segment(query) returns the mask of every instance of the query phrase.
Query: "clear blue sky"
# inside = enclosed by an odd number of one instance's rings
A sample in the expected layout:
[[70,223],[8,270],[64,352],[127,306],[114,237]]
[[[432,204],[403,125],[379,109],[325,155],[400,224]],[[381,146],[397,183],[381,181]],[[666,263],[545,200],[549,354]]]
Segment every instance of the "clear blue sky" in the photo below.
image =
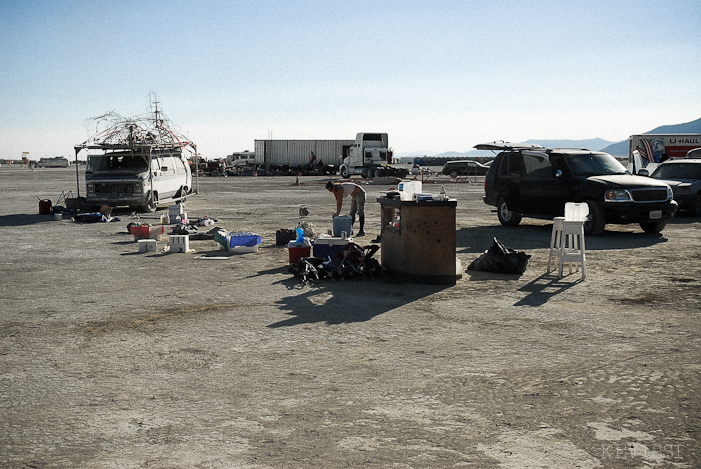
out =
[[87,139],[85,120],[113,110],[124,116],[141,115],[149,110],[149,92],[155,92],[166,115],[210,158],[253,148],[254,139],[308,139],[351,139],[360,131],[387,132],[396,154],[425,151],[466,151],[479,142],[498,140],[603,138],[615,142],[662,125],[688,122],[701,117],[701,3],[697,0],[611,1],[517,0],[431,1],[293,1],[104,1],[0,0],[0,158],[19,158],[24,150],[34,158],[73,154],[73,145]]

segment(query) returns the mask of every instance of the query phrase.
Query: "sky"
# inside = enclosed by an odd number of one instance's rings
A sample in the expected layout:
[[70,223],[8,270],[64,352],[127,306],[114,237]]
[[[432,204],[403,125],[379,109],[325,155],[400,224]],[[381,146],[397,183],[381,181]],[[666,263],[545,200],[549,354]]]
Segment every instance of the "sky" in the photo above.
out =
[[354,139],[357,132],[386,132],[395,154],[468,150],[477,144],[497,140],[516,142],[532,139],[603,139],[616,142],[659,126],[689,122],[701,117],[701,4],[698,0],[582,1],[554,0],[310,1],[228,0],[222,1],[0,0],[0,158],[19,159],[27,151],[31,158],[74,155],[73,146],[89,139],[86,120],[113,111],[130,118],[148,112],[154,95],[164,113],[206,158],[222,158],[235,151],[254,150],[255,139]]

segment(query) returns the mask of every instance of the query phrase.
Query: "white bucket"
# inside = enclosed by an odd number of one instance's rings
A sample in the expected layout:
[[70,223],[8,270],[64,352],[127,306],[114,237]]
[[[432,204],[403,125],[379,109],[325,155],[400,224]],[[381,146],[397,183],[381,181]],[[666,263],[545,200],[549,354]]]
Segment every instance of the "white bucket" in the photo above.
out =
[[342,233],[346,231],[346,234],[351,233],[352,225],[352,217],[349,215],[342,215],[334,218],[333,223],[333,236],[337,237],[341,237]]
[[62,214],[61,212],[54,212],[54,219],[57,221],[61,221],[63,219]]

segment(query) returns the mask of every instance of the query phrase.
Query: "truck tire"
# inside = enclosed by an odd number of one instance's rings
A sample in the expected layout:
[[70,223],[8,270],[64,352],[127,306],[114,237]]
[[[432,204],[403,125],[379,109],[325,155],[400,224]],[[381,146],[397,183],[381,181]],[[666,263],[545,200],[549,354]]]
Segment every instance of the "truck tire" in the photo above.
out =
[[645,233],[654,234],[660,233],[666,226],[666,222],[649,222],[645,223],[640,223],[641,227]]
[[398,177],[402,179],[406,178],[408,176],[409,172],[407,169],[403,168],[396,168],[394,172],[395,177]]
[[349,178],[349,174],[348,169],[346,166],[342,166],[340,171],[341,177],[345,179]]
[[522,219],[522,215],[518,212],[510,210],[504,198],[502,197],[498,200],[497,209],[497,215],[500,222],[503,226],[518,226]]
[[586,202],[589,208],[589,214],[584,224],[584,230],[585,236],[599,236],[603,234],[605,227],[605,220],[602,209],[599,204],[592,200],[587,200]]

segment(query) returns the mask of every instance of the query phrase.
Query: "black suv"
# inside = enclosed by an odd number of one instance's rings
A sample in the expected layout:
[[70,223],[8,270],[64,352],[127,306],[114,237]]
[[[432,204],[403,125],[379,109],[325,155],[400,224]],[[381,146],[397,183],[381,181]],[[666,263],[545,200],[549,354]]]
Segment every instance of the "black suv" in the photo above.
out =
[[477,149],[500,150],[485,178],[485,203],[496,207],[499,220],[504,226],[515,226],[519,224],[523,216],[547,219],[563,215],[565,202],[587,202],[590,214],[585,224],[585,235],[602,235],[606,223],[621,224],[638,223],[646,233],[660,233],[677,211],[677,204],[672,197],[672,191],[667,184],[653,179],[629,174],[620,162],[607,153],[585,150],[549,149],[535,145],[496,143],[475,145]]

